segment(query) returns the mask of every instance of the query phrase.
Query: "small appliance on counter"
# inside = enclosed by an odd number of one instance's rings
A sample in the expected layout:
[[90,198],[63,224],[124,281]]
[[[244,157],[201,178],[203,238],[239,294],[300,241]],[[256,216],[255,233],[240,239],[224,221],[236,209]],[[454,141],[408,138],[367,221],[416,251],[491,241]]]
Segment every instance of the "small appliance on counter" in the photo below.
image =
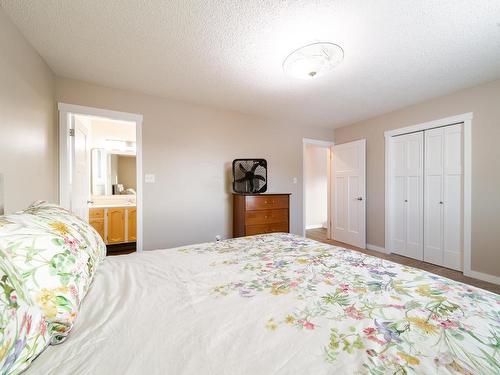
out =
[[123,193],[124,189],[124,188],[123,184],[113,184],[112,187],[112,194],[115,195],[119,195]]

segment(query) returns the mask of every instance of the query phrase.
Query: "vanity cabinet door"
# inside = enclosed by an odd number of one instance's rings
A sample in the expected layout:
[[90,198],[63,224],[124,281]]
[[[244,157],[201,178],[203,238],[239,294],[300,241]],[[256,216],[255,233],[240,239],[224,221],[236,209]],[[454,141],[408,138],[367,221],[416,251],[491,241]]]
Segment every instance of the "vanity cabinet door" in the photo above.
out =
[[125,242],[125,208],[109,208],[107,213],[108,217],[108,226],[107,239],[108,239],[107,243],[111,244],[116,243],[120,243]]
[[100,208],[91,208],[89,211],[89,221],[90,225],[94,227],[104,241],[105,241],[104,209]]
[[94,219],[90,218],[89,221],[90,225],[94,227],[94,228],[99,234],[104,241],[104,219]]
[[136,242],[137,235],[136,232],[136,208],[131,208],[133,209],[128,209],[128,242]]

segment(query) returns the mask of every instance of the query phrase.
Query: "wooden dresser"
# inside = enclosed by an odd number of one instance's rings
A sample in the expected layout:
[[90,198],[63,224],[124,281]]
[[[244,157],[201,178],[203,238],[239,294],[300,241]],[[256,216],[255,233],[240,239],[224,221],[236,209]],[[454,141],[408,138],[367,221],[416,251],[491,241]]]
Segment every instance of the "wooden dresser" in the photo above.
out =
[[277,232],[289,232],[289,201],[290,193],[278,194],[241,194],[233,193],[233,237],[238,237]]

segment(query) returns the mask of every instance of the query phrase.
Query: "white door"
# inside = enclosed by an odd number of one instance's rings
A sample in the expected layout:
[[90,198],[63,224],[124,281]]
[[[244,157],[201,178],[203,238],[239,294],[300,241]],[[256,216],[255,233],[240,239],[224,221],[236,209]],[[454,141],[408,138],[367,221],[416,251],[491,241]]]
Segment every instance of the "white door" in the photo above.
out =
[[423,132],[393,137],[390,164],[391,172],[390,212],[391,218],[391,251],[398,254],[416,259],[423,260]]
[[366,139],[333,146],[333,173],[334,177],[333,196],[333,239],[342,242],[347,243],[362,248],[366,248],[366,216],[365,193],[366,188],[365,184],[366,164],[365,156],[366,154]]
[[90,159],[89,130],[83,119],[76,116],[72,116],[72,122],[74,131],[71,137],[71,151],[70,155],[71,165],[71,177],[70,210],[88,222],[88,202],[90,199]]
[[463,270],[463,207],[463,123],[442,128],[444,129],[444,181],[443,206],[444,212],[443,219],[444,223],[443,244],[443,266],[458,270]]
[[463,215],[462,182],[462,137],[463,124],[458,124],[440,128],[432,129],[425,132],[426,145],[425,158],[426,163],[425,184],[425,222],[424,257],[425,261],[458,270],[462,270],[462,252],[463,246],[462,242],[463,224],[462,219]]

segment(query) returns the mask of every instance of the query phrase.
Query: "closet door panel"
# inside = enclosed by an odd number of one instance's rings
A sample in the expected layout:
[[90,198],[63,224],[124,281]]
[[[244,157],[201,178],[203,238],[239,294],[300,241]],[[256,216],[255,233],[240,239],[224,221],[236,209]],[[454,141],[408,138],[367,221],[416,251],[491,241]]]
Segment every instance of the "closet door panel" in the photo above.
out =
[[404,175],[395,177],[393,182],[392,225],[392,251],[402,254],[406,253],[406,202],[405,204],[406,197],[406,183],[407,179]]
[[425,166],[424,217],[424,261],[439,265],[443,265],[443,179],[443,128],[437,128],[425,132]]
[[424,261],[439,265],[443,265],[443,242],[442,238],[443,230],[443,205],[441,204],[442,188],[442,175],[426,175],[426,187],[425,198],[426,202],[424,212],[425,210],[425,236]]
[[425,166],[426,176],[431,175],[437,175],[441,176],[443,172],[443,132],[442,128],[437,128],[425,132]]
[[459,270],[462,270],[462,253],[463,245],[462,241],[463,233],[463,208],[462,167],[463,163],[462,158],[462,124],[459,124],[443,128],[444,138],[444,166],[443,170],[444,186],[443,202],[444,216],[443,247],[443,265],[447,267]]
[[409,176],[407,179],[407,224],[407,256],[417,259],[423,260],[422,247],[422,230],[423,226],[422,217],[422,176]]
[[457,124],[459,125],[454,125],[443,128],[444,136],[444,173],[452,175],[461,175],[462,173],[463,158],[462,155],[462,124]]
[[415,176],[422,177],[423,167],[423,135],[421,132],[419,133],[407,135],[407,158],[406,165],[407,173],[411,176]]
[[396,176],[405,174],[407,167],[407,153],[406,151],[407,147],[407,143],[404,136],[396,137],[393,141],[393,154],[392,161],[393,175]]
[[405,255],[415,259],[423,260],[423,181],[423,132],[406,135],[407,145],[407,167],[406,171],[407,179],[407,210],[406,214],[407,232],[407,249]]
[[406,182],[407,148],[407,143],[404,137],[397,137],[392,140],[392,157],[391,161],[392,177],[391,186],[392,184],[391,205],[391,250],[402,255],[406,252],[406,192],[407,186]]
[[444,218],[443,245],[443,265],[450,268],[461,270],[462,268],[462,215],[462,201],[461,176],[447,176],[445,185]]
[[392,246],[391,251],[406,256],[417,259],[423,259],[423,225],[422,221],[423,203],[423,133],[416,133],[395,137],[393,142],[391,166],[392,182],[391,205],[392,209],[391,228]]

